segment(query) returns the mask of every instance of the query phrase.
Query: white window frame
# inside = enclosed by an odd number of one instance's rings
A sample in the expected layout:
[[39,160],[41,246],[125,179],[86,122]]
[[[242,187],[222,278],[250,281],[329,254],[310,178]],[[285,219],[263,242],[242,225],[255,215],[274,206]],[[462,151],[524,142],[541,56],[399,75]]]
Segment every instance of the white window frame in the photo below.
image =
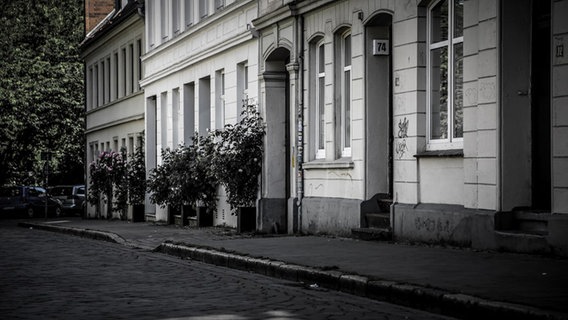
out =
[[[343,33],[341,36],[340,70],[341,74],[340,78],[341,80],[341,96],[340,119],[340,135],[341,157],[351,157],[352,131],[351,121],[352,119],[352,65],[350,60],[348,65],[345,64],[346,60],[346,48],[345,41],[349,36],[352,42],[351,34],[350,30]],[[346,100],[347,90],[349,90],[349,101]],[[347,131],[347,121],[349,121],[349,131]],[[346,73],[349,72],[349,79],[346,79]],[[347,115],[349,115],[349,119],[347,120]],[[352,60],[352,53],[351,58]]]
[[[322,38],[322,40],[316,43],[314,52],[315,56],[314,77],[315,75],[315,103],[316,109],[314,113],[314,131],[315,135],[314,137],[315,159],[325,159],[326,155],[326,151],[325,146],[326,142],[325,129],[325,78],[326,74],[325,69],[325,44]],[[323,70],[320,70],[320,60],[323,58]],[[322,119],[319,117],[324,117],[323,122],[323,129],[320,124]],[[320,137],[323,133],[323,141],[320,142]],[[321,53],[320,48],[323,48],[323,57]],[[319,87],[323,85],[323,90]],[[323,84],[320,83],[323,79]],[[321,94],[322,90],[324,95]]]
[[[454,121],[454,68],[454,47],[456,44],[463,43],[463,31],[461,36],[454,38],[454,2],[459,0],[448,0],[448,31],[447,40],[432,43],[432,9],[439,3],[445,0],[438,0],[431,3],[427,9],[427,39],[426,80],[427,88],[426,92],[427,106],[426,137],[427,135],[427,150],[463,149],[463,137],[454,137],[455,132]],[[431,52],[442,47],[447,47],[448,57],[448,74],[447,78],[448,84],[447,108],[448,112],[447,119],[447,138],[443,139],[438,139],[432,138],[432,71]],[[463,94],[462,96],[462,109],[463,107]]]

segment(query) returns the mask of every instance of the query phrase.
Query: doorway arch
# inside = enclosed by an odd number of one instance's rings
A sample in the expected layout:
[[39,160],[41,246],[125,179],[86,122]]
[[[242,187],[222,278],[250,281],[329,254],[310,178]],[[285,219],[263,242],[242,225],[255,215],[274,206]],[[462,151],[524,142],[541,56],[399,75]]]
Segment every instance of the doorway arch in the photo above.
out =
[[388,197],[392,196],[393,184],[393,135],[392,125],[393,121],[392,90],[392,59],[391,54],[385,55],[373,55],[373,40],[388,40],[389,52],[392,52],[392,14],[385,12],[380,12],[369,19],[365,24],[365,72],[366,76],[365,91],[365,120],[365,155],[366,170],[365,195],[366,199],[381,194]]
[[266,130],[262,176],[261,198],[259,202],[259,214],[257,220],[257,230],[267,232],[287,232],[287,222],[288,200],[291,196],[290,161],[291,157],[290,138],[290,79],[287,66],[290,62],[290,50],[280,47],[272,51],[264,61],[264,71],[261,75],[261,96],[263,109],[263,116],[266,123]]

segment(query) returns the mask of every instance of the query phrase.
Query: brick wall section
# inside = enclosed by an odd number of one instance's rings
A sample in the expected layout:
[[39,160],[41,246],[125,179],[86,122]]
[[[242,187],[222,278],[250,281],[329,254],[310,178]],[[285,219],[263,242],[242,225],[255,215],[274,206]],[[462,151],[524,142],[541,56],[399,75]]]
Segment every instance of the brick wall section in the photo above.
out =
[[113,10],[115,1],[113,0],[85,0],[85,32],[88,33]]

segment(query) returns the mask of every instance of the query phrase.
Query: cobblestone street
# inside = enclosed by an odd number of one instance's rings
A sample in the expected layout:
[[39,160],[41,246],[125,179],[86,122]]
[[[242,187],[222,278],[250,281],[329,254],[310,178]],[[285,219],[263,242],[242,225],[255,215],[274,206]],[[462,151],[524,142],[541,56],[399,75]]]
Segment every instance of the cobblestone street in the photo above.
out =
[[3,221],[1,225],[0,259],[0,312],[5,319],[30,319],[61,318],[106,319],[114,318],[159,319],[178,318],[195,319],[441,319],[439,316],[341,293],[261,276],[229,269],[221,268],[119,245],[31,229],[18,228]]

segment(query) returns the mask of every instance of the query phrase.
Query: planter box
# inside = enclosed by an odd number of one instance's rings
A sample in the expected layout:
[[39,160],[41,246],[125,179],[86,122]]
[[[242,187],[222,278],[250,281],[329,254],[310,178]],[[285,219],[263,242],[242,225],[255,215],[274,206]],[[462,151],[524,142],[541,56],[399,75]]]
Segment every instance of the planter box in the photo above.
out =
[[197,207],[197,226],[200,227],[209,227],[213,226],[213,214],[210,212],[208,212],[207,207],[206,207],[201,206]]
[[256,207],[242,207],[237,209],[237,232],[239,233],[255,231],[256,229]]
[[133,205],[132,208],[132,222],[144,222],[145,220],[145,206],[143,205]]

